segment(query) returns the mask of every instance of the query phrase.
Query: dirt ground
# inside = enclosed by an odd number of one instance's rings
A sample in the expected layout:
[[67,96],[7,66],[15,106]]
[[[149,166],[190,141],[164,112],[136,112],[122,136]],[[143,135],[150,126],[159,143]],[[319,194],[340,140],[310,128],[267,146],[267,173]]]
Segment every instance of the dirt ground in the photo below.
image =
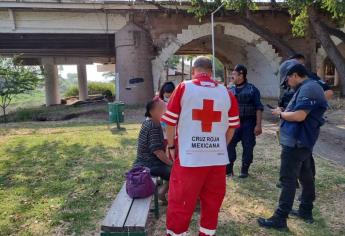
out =
[[336,110],[327,112],[326,119],[326,123],[321,129],[320,136],[314,150],[316,154],[339,165],[345,166],[345,110]]
[[[325,117],[327,122],[321,128],[320,136],[314,148],[314,153],[318,156],[322,158],[326,159],[338,165],[345,166],[345,109],[341,109],[339,110],[331,110],[327,111]],[[271,124],[270,128],[273,131],[277,130],[279,119],[273,118],[269,111],[266,109],[263,116],[264,122]]]

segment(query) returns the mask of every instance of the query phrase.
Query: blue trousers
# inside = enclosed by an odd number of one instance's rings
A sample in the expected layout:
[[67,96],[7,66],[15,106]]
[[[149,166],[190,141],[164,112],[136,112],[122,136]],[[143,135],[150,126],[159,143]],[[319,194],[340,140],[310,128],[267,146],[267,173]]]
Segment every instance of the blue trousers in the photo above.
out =
[[242,160],[242,165],[249,166],[253,161],[253,153],[254,147],[256,143],[256,138],[254,132],[254,131],[256,124],[256,120],[254,119],[248,119],[246,120],[241,120],[241,123],[239,128],[235,130],[235,132],[232,140],[228,146],[227,148],[228,150],[228,155],[230,163],[234,163],[236,159],[236,149],[237,143],[241,141],[243,149]]

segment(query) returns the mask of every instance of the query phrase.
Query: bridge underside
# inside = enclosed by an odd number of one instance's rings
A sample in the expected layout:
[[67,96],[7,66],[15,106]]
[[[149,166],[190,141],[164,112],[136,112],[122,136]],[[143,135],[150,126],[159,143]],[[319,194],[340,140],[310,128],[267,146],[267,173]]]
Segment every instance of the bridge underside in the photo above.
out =
[[44,58],[55,58],[57,64],[77,64],[81,62],[85,64],[114,62],[115,54],[115,34],[11,34],[7,34],[0,34],[0,55],[8,56],[19,55],[23,59],[23,63],[27,65],[40,65],[45,64]]
[[[128,103],[133,103],[144,102],[153,95],[153,91],[150,91],[150,86],[152,89],[151,68],[144,68],[145,60],[149,61],[148,67],[151,67],[150,61],[155,53],[151,40],[145,44],[143,38],[146,34],[145,32],[138,38],[127,36],[122,37],[121,32],[116,35],[112,34],[0,34],[0,54],[10,56],[19,55],[24,65],[44,65],[50,77],[46,82],[46,101],[47,105],[58,104],[60,101],[58,89],[56,65],[78,65],[78,76],[80,88],[79,98],[83,99],[87,99],[87,93],[85,65],[94,63],[109,64],[116,64],[117,72],[121,71],[120,74],[126,74],[128,78],[143,78],[142,74],[146,74],[146,78],[144,78],[144,85],[146,92],[142,97],[133,96],[133,94],[142,94],[143,89],[141,84],[132,85],[128,81],[120,81],[120,98]],[[269,63],[258,49],[243,40],[227,35],[216,35],[216,56],[229,70],[239,63],[247,65],[249,72],[248,78],[252,82],[257,85],[265,97],[277,97],[279,92],[278,85],[275,74],[276,68],[271,68]],[[176,54],[181,55],[194,55],[211,54],[211,36],[209,35],[194,40],[182,46],[177,50]],[[147,58],[135,65],[135,61],[142,53],[147,54]],[[141,43],[145,46],[140,47]],[[125,33],[129,33],[128,29]]]

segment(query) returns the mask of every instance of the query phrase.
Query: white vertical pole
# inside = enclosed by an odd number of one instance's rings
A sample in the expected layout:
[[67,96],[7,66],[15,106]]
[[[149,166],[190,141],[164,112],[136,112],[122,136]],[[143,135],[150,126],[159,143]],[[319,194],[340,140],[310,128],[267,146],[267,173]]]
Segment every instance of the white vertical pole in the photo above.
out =
[[212,35],[212,61],[213,77],[214,81],[216,79],[215,72],[216,68],[215,67],[215,43],[214,26],[214,14],[220,10],[224,5],[225,3],[223,2],[216,10],[211,13],[211,19]]

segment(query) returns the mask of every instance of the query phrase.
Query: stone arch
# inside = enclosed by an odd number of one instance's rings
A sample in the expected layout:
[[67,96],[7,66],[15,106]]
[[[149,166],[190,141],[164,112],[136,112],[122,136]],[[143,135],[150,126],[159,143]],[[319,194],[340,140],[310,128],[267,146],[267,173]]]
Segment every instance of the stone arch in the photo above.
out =
[[[201,25],[189,25],[187,29],[182,30],[181,34],[178,34],[176,38],[170,40],[155,59],[152,62],[152,70],[154,86],[156,91],[158,83],[161,73],[164,69],[165,62],[173,55],[177,52],[180,47],[194,40],[211,34],[211,23],[206,23]],[[277,75],[278,73],[280,63],[282,59],[276,52],[274,48],[265,40],[258,35],[249,30],[245,27],[241,25],[236,25],[231,23],[225,22],[217,22],[216,25],[220,25],[224,27],[224,35],[228,35],[240,40],[244,40],[248,45],[257,50],[269,65],[272,71],[272,75]],[[279,83],[277,79],[277,85],[274,92],[273,96],[277,96],[279,92]]]

